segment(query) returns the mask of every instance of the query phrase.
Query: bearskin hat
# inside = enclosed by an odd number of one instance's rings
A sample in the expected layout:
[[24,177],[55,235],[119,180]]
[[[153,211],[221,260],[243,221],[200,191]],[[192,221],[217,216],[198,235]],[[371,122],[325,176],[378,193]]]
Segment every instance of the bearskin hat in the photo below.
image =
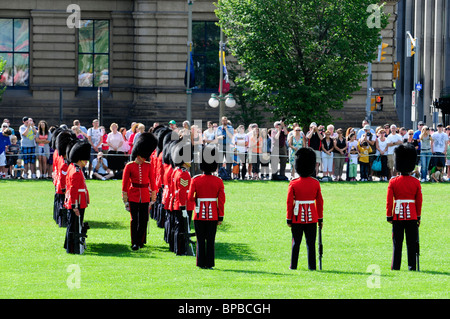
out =
[[302,177],[308,177],[314,175],[315,171],[316,163],[316,155],[313,149],[309,147],[305,148],[301,148],[296,152],[295,157],[295,169],[298,174]]
[[154,134],[157,139],[159,138],[159,134],[161,130],[165,128],[167,126],[161,125],[157,125],[159,126],[154,127],[151,132]]
[[63,130],[65,129],[61,130],[56,139],[55,145],[57,152],[58,150],[58,155],[63,156],[65,156],[69,154],[67,150],[68,145],[73,141],[77,141],[78,139],[75,134],[72,130]]
[[168,133],[171,133],[164,136],[163,141],[163,150],[162,148],[163,156],[163,163],[166,164],[174,165],[172,161],[171,150],[172,152],[172,146],[180,140],[179,135],[175,132],[171,130],[169,131],[172,131]]
[[211,173],[215,172],[218,168],[218,160],[217,156],[219,155],[219,152],[216,146],[212,144],[207,144],[209,145],[204,146],[202,150],[202,159],[200,165],[200,169],[205,173]]
[[403,174],[407,174],[413,171],[415,167],[416,163],[417,155],[415,147],[413,145],[405,143],[406,144],[402,144],[395,148],[394,153],[394,160],[395,170]]
[[139,135],[133,147],[131,154],[131,160],[133,161],[135,160],[137,156],[141,156],[143,158],[148,161],[151,155],[156,148],[157,144],[157,140],[153,133],[145,132]]
[[157,135],[154,136],[156,136],[158,140],[157,151],[158,157],[163,150],[164,146],[164,138],[171,133],[172,133],[172,130],[170,128],[166,127],[163,127],[157,131]]
[[90,160],[91,145],[90,144],[87,140],[73,140],[68,143],[66,151],[68,155],[68,160],[72,163],[76,163],[81,160]]
[[189,137],[185,137],[174,143],[171,148],[171,156],[173,163],[173,165],[177,166],[181,166],[185,163],[191,163],[193,158],[193,150],[191,142]]
[[54,150],[56,150],[56,140],[58,136],[63,130],[62,128],[58,127],[53,131],[50,143],[50,147]]

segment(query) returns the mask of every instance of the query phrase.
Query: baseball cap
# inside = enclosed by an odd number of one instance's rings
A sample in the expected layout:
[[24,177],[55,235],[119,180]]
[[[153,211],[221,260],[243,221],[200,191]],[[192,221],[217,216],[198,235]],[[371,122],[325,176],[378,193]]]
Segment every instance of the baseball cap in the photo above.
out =
[[173,120],[172,120],[168,123],[171,124],[175,124],[177,123]]
[[365,125],[364,128],[364,130],[370,130],[370,125]]
[[26,116],[25,115],[22,119],[22,122],[27,121],[29,118]]

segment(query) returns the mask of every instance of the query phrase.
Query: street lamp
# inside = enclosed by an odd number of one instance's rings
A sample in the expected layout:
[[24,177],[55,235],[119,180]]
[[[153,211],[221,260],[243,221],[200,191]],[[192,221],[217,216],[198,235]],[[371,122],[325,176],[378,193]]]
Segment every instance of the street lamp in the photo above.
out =
[[225,101],[226,106],[232,108],[236,105],[236,102],[233,96],[231,95],[233,94],[228,94]]
[[215,108],[219,107],[219,122],[224,114],[224,105],[220,102],[225,101],[225,106],[232,108],[236,106],[236,102],[232,94],[229,94],[225,96],[223,95],[224,65],[224,56],[225,44],[223,40],[223,33],[221,28],[220,31],[219,55],[220,70],[219,89],[219,95],[215,94],[211,94],[211,98],[209,99],[208,103],[210,107]]
[[209,106],[213,108],[217,108],[220,104],[220,101],[225,101],[225,105],[228,107],[232,108],[235,107],[236,103],[236,102],[232,94],[229,94],[225,96],[222,95],[212,94],[211,97],[208,102]]

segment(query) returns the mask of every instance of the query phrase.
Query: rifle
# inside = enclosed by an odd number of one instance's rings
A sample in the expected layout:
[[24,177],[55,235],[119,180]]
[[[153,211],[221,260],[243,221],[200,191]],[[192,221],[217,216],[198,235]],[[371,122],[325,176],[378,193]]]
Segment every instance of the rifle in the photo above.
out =
[[322,235],[322,228],[319,222],[319,238],[318,242],[319,254],[319,269],[322,270],[322,262],[323,252]]
[[185,231],[185,239],[186,251],[186,255],[191,256],[195,256],[195,251],[193,247],[193,243],[194,243],[190,238],[191,236],[195,236],[195,233],[191,234],[190,231],[190,223],[189,216],[186,210],[182,210],[182,214],[185,225],[184,229]]
[[417,240],[416,245],[417,243],[416,253],[416,257],[417,271],[420,271],[420,265],[419,261],[420,251],[419,232],[419,226],[417,226]]

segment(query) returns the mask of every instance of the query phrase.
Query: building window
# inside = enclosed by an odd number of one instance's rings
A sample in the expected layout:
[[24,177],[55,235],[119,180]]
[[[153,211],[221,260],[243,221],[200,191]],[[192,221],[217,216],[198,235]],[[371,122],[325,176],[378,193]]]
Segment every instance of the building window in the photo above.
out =
[[29,67],[30,63],[29,34],[29,19],[8,19],[0,18],[0,57],[7,62],[3,73],[0,79],[0,84],[10,87],[29,87]]
[[193,21],[192,25],[193,55],[196,87],[194,89],[198,91],[202,91],[206,92],[211,91],[217,91],[219,86],[220,71],[219,66],[219,51],[220,29],[216,24],[216,22],[210,21]]
[[78,86],[81,88],[86,88],[109,87],[109,75],[110,49],[110,25],[109,20],[83,20],[82,25],[78,30]]

